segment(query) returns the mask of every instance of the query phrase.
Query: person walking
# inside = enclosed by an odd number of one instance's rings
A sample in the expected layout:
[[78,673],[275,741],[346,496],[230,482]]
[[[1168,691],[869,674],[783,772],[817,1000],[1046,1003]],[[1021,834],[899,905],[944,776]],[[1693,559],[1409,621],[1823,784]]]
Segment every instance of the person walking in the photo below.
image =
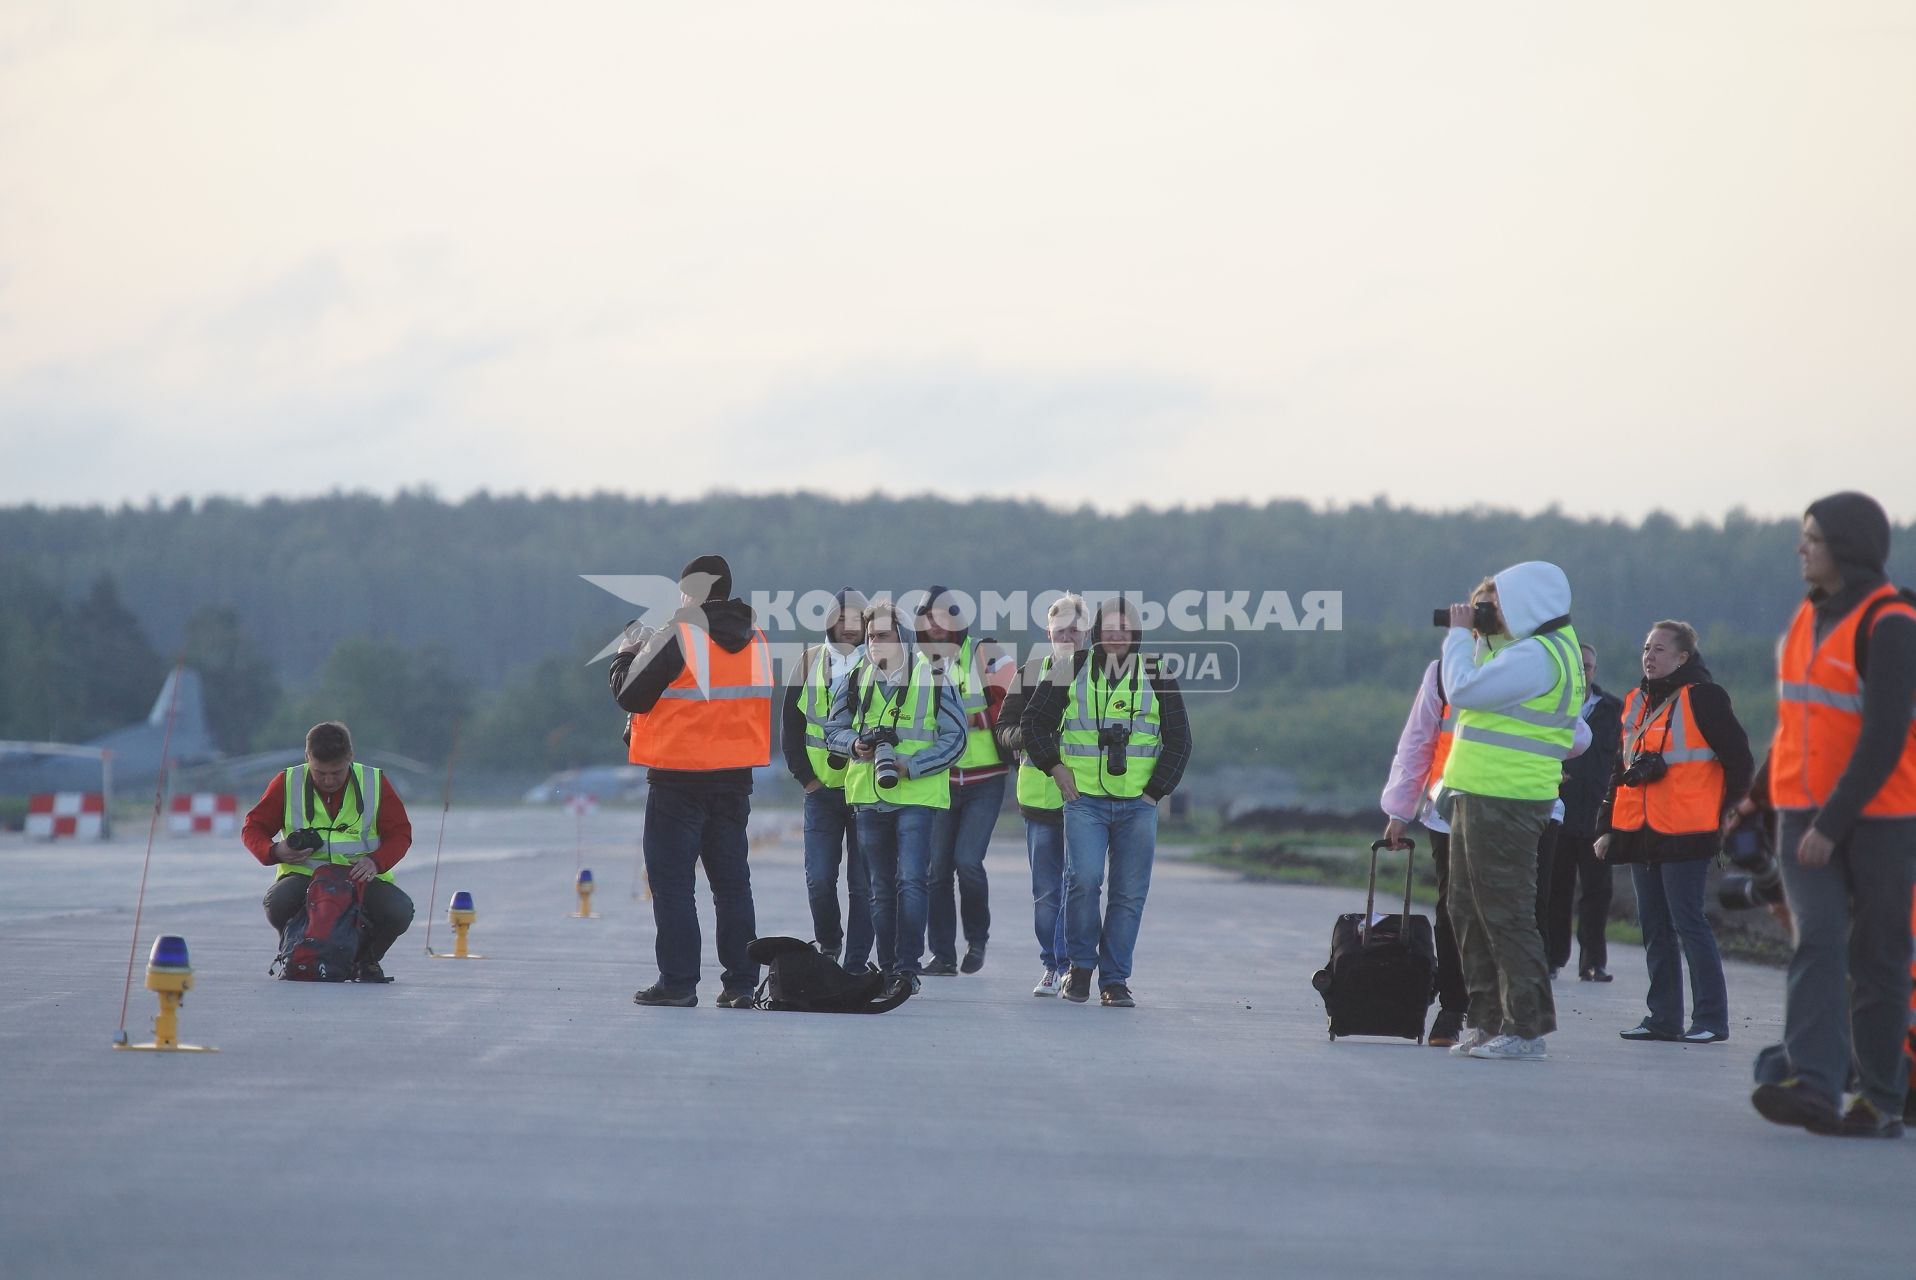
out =
[[[1691,625],[1666,619],[1652,626],[1642,649],[1642,682],[1624,701],[1620,744],[1609,794],[1597,818],[1596,858],[1631,866],[1649,981],[1646,1017],[1620,1034],[1625,1040],[1713,1043],[1729,1038],[1727,991],[1719,952],[1704,907],[1710,862],[1721,849],[1721,832],[1734,797],[1746,794],[1754,764],[1745,733],[1734,713],[1728,693],[1711,680]],[[1684,1021],[1682,965],[1690,974],[1691,1015]]]

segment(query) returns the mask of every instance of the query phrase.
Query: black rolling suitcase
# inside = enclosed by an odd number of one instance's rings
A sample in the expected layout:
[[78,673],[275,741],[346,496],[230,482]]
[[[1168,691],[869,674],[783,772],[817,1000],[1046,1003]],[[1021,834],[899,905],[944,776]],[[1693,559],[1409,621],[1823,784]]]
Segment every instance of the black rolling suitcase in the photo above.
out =
[[1426,1016],[1435,996],[1435,944],[1430,919],[1410,912],[1414,841],[1406,840],[1404,913],[1372,921],[1374,915],[1378,850],[1387,847],[1383,840],[1372,843],[1366,912],[1340,915],[1334,925],[1328,965],[1313,976],[1312,983],[1324,998],[1328,1015],[1330,1040],[1351,1035],[1402,1037],[1423,1043]]

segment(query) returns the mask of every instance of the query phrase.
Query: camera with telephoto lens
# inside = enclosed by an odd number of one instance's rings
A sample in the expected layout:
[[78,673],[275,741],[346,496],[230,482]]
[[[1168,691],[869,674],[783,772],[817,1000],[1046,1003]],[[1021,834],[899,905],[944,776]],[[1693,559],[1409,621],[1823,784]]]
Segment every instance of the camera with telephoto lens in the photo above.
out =
[[1125,774],[1127,767],[1127,747],[1132,734],[1131,727],[1123,725],[1106,725],[1099,728],[1099,745],[1105,754],[1104,767],[1107,774],[1117,776]]
[[[1502,630],[1497,605],[1487,600],[1475,602],[1472,606],[1471,629],[1485,635],[1495,635]],[[1440,608],[1433,611],[1433,625],[1447,630],[1451,625],[1449,608]]]
[[896,729],[888,726],[868,728],[860,733],[858,741],[874,749],[873,762],[876,783],[879,788],[890,790],[898,784],[901,774],[896,749],[899,739]]
[[1660,781],[1667,775],[1669,766],[1661,752],[1648,752],[1637,756],[1618,778],[1620,785],[1632,787],[1644,787]]
[[1742,910],[1767,906],[1784,900],[1780,868],[1773,851],[1769,815],[1760,811],[1741,818],[1724,839],[1724,852],[1728,861],[1743,873],[1723,876],[1719,886],[1718,898],[1721,905],[1727,910]]
[[324,838],[321,832],[311,827],[290,832],[285,838],[284,843],[288,848],[303,854],[309,854],[320,850],[324,845]]

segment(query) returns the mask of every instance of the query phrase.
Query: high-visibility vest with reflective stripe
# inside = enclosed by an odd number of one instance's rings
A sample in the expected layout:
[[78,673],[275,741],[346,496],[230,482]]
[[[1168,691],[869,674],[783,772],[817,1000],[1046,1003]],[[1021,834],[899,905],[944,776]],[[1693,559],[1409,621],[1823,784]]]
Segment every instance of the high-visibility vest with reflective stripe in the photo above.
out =
[[[1161,750],[1160,717],[1157,699],[1149,677],[1143,673],[1143,655],[1134,653],[1129,676],[1110,683],[1102,672],[1102,655],[1094,651],[1087,654],[1072,683],[1060,737],[1060,757],[1073,776],[1081,795],[1131,799],[1141,795],[1153,772]],[[1125,748],[1126,772],[1111,775],[1106,769],[1106,751],[1098,743],[1101,726],[1127,726],[1132,732]]]
[[967,636],[945,669],[962,699],[967,725],[967,739],[965,751],[955,765],[962,770],[1002,765],[1003,759],[990,729],[977,727],[987,709],[985,673],[978,667],[977,642]]
[[[1877,600],[1898,594],[1894,585],[1885,584],[1863,599],[1817,643],[1814,637],[1815,605],[1807,599],[1800,606],[1779,648],[1778,716],[1769,763],[1770,801],[1776,809],[1812,809],[1827,803],[1854,752],[1862,731],[1863,681],[1854,664],[1858,626],[1866,610]],[[1916,705],[1912,707],[1901,756],[1889,779],[1860,812],[1872,818],[1916,816]],[[1880,608],[1875,617],[1895,615],[1916,618],[1916,610],[1900,600]]]
[[[824,735],[824,727],[831,711],[831,653],[827,645],[821,645],[815,650],[813,667],[800,694],[800,707],[805,719],[805,746],[807,758],[816,777],[828,787],[843,788],[846,769],[831,765]],[[854,679],[864,663],[862,653],[853,660],[847,674]]]
[[[1049,774],[1037,768],[1026,758],[1019,763],[1016,781],[1016,798],[1021,807],[1039,810],[1061,810],[1065,801],[1055,779]],[[1048,680],[1052,667],[1052,658],[1048,655],[1042,659],[1039,677],[1040,684]]]
[[1480,796],[1524,800],[1554,800],[1560,788],[1563,761],[1570,756],[1586,690],[1576,633],[1569,625],[1503,646],[1487,660],[1493,663],[1518,645],[1534,641],[1543,645],[1558,672],[1552,689],[1513,708],[1495,711],[1461,708],[1442,779],[1444,788]]
[[1427,773],[1425,792],[1429,800],[1435,800],[1443,784],[1444,770],[1452,749],[1457,721],[1458,711],[1446,701],[1441,704],[1439,733],[1434,746],[1430,767]]
[[1622,768],[1627,769],[1641,754],[1660,753],[1669,768],[1662,779],[1643,787],[1616,786],[1612,809],[1612,828],[1621,831],[1649,830],[1666,835],[1690,835],[1716,832],[1722,821],[1724,770],[1716,755],[1696,727],[1691,707],[1691,685],[1686,685],[1654,707],[1649,707],[1641,689],[1632,690],[1624,703],[1621,734]]
[[684,662],[683,670],[661,694],[651,711],[631,716],[629,762],[667,770],[706,771],[762,766],[770,762],[770,723],[774,689],[769,647],[762,632],[754,628],[750,642],[736,654],[715,643],[706,631],[681,621],[676,632]]
[[908,777],[904,768],[909,757],[932,746],[938,735],[938,708],[940,687],[924,654],[916,655],[908,683],[903,691],[884,684],[875,667],[864,663],[853,678],[854,728],[860,730],[882,726],[894,728],[899,739],[896,749],[900,764],[900,777],[895,787],[884,789],[877,787],[875,761],[852,758],[845,776],[845,800],[852,805],[884,803],[942,809],[949,809],[949,769],[920,778]]
[[[281,837],[308,827],[318,830],[326,843],[302,864],[279,863],[275,879],[291,874],[312,875],[316,865],[326,862],[348,864],[380,848],[377,825],[382,783],[380,769],[355,763],[341,795],[339,813],[329,817],[316,789],[310,786],[307,766],[303,764],[287,769],[283,775],[285,798]],[[379,874],[378,878],[392,884],[391,872]]]

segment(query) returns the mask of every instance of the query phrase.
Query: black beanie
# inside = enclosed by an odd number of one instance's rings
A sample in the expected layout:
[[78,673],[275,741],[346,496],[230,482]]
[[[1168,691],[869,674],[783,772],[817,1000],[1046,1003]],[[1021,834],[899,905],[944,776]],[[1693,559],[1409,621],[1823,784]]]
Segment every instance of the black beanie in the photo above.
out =
[[1884,571],[1890,549],[1891,527],[1889,519],[1880,504],[1868,495],[1853,491],[1845,491],[1819,499],[1810,505],[1806,514],[1816,519],[1834,559],[1847,572],[1861,571],[1880,576]]
[[834,594],[832,606],[826,616],[826,625],[827,629],[838,624],[847,614],[856,619],[862,617],[868,603],[863,594],[854,588],[847,586],[841,588]]
[[[702,555],[689,562],[680,573],[680,590],[698,604],[728,599],[732,594],[732,575],[727,561],[720,555]],[[704,575],[700,581],[688,581],[696,575]]]

